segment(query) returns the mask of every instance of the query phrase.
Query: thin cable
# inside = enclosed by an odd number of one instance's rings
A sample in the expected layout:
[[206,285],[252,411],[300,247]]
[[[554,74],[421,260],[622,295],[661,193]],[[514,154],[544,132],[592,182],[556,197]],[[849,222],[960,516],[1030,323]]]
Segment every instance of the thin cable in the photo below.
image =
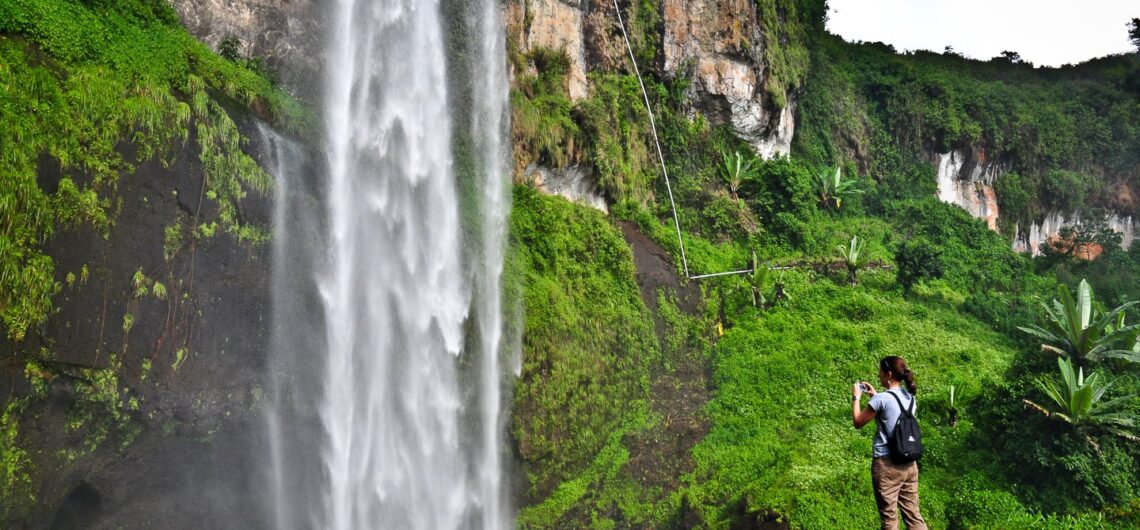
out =
[[[689,276],[688,279],[692,280],[739,274],[749,274],[753,273],[754,269],[744,269],[746,270],[741,270],[692,276]],[[796,268],[791,266],[780,266],[776,267],[768,267],[768,270],[790,270]]]
[[654,116],[646,90],[640,74],[634,54],[626,31],[617,0],[613,2],[622,34],[637,78],[643,95],[654,141],[664,177],[671,206],[683,264],[684,275],[689,279],[689,273],[682,235],[670,181],[663,156],[656,129]]
[[746,270],[741,270],[726,272],[708,274],[693,276],[691,276],[688,278],[692,280],[699,279],[723,276],[741,274],[749,274],[753,272],[753,269],[748,269]]

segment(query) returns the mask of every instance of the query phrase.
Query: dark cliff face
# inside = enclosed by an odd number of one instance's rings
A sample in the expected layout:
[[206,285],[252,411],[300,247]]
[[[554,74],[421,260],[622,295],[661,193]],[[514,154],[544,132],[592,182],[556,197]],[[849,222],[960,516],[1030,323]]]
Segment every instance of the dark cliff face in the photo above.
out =
[[[155,160],[140,164],[135,172],[122,175],[112,197],[119,211],[107,235],[88,229],[57,233],[47,246],[62,287],[54,301],[58,309],[38,335],[10,348],[5,358],[21,361],[43,346],[52,352],[51,360],[35,364],[46,390],[33,389],[20,361],[4,365],[0,395],[18,397],[40,392],[23,416],[21,445],[29,449],[35,503],[5,525],[15,528],[265,526],[258,504],[263,488],[263,407],[270,387],[266,368],[270,354],[270,242],[243,242],[209,223],[218,216],[217,204],[208,197],[197,150],[192,141],[178,151],[169,168]],[[272,196],[249,193],[236,207],[241,224],[266,227],[272,224]],[[238,120],[244,136],[252,140],[246,152],[265,160],[252,117]],[[59,178],[48,163],[39,176],[42,187]]]

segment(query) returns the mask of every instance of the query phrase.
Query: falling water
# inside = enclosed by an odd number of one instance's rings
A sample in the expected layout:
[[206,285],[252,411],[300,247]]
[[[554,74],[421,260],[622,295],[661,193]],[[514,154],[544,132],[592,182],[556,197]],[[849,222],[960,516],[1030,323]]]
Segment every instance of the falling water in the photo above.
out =
[[[496,0],[483,0],[478,2],[468,26],[479,37],[471,89],[473,109],[469,133],[475,144],[479,163],[479,189],[483,190],[481,203],[482,221],[482,268],[476,279],[482,356],[484,360],[480,369],[481,421],[481,448],[476,488],[481,496],[483,528],[506,528],[510,526],[506,488],[502,479],[504,466],[500,458],[505,419],[501,382],[504,371],[500,364],[500,347],[503,343],[502,277],[509,202],[508,176],[510,172],[509,153],[505,141],[509,132],[507,123],[508,95],[505,38],[501,26],[499,6]],[[511,355],[511,371],[516,373],[521,360],[518,350]]]
[[[391,528],[500,528],[511,526],[503,467],[503,369],[500,365],[504,323],[501,305],[504,236],[509,206],[505,45],[497,2],[489,0],[460,4],[472,38],[466,86],[471,104],[458,120],[448,92],[455,75],[449,68],[440,2],[428,0],[339,0],[330,30],[325,96],[327,187],[305,200],[278,200],[278,227],[300,224],[323,235],[317,248],[303,248],[292,234],[278,234],[275,272],[286,282],[275,281],[275,289],[289,290],[306,281],[288,272],[310,268],[315,301],[324,329],[307,335],[308,346],[297,347],[298,334],[291,321],[307,303],[303,294],[275,309],[277,355],[297,357],[292,363],[275,362],[279,381],[269,425],[276,526],[348,529]],[[472,169],[457,176],[454,139],[470,139]],[[297,390],[311,384],[313,393]],[[291,365],[305,373],[289,373]]]

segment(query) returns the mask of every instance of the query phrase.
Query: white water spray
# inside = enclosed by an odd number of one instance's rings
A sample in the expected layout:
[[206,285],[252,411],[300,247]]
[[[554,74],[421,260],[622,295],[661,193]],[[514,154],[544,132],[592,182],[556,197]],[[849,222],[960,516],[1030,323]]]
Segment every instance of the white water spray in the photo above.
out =
[[[277,322],[275,345],[314,359],[311,373],[277,379],[316,381],[314,395],[300,396],[295,388],[278,388],[270,429],[276,526],[346,529],[400,528],[407,529],[504,528],[512,525],[502,462],[504,422],[501,356],[504,322],[501,300],[504,242],[509,204],[509,179],[505,37],[496,0],[481,0],[466,11],[475,39],[471,80],[470,130],[454,131],[440,1],[436,0],[338,0],[330,32],[324,108],[328,185],[307,203],[295,200],[277,210],[279,226],[297,221],[299,210],[319,211],[320,252],[312,257],[313,304],[324,326],[310,350],[290,346],[293,328]],[[474,148],[472,186],[458,187],[452,134],[469,134]],[[316,433],[308,456],[293,438],[297,429]],[[306,458],[312,463],[304,475],[288,469]],[[300,257],[278,250],[277,260],[288,262]],[[307,397],[313,405],[281,406],[282,401],[304,402]],[[461,219],[479,226],[461,226]]]

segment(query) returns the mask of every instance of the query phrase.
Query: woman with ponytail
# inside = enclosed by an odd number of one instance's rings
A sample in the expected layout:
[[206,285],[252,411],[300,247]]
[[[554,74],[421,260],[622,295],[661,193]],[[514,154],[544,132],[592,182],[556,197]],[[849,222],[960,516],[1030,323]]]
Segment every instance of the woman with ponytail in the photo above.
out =
[[[852,409],[853,424],[858,430],[876,418],[877,430],[873,443],[871,473],[875,497],[884,530],[896,530],[898,526],[898,512],[900,508],[908,530],[927,529],[919,510],[917,462],[895,463],[890,457],[889,442],[897,421],[905,409],[913,413],[916,407],[915,395],[917,391],[914,373],[910,371],[904,359],[896,356],[889,356],[880,360],[878,379],[885,391],[877,392],[870,384],[863,382],[856,383],[853,388]],[[860,409],[860,399],[865,392],[871,396],[867,407]]]

